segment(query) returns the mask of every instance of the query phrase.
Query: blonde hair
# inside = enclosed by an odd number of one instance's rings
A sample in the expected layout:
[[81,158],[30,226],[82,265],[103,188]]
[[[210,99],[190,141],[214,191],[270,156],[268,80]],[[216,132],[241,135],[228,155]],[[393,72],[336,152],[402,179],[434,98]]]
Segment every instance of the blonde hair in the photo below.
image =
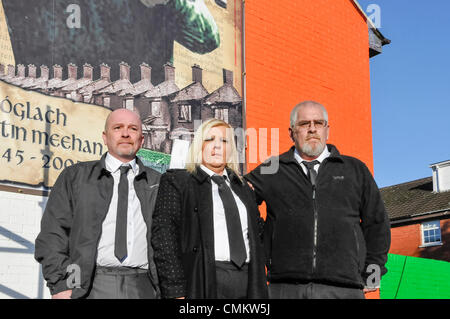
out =
[[240,178],[239,169],[238,154],[234,137],[234,131],[232,127],[227,123],[221,120],[216,119],[212,118],[214,119],[209,119],[202,123],[195,133],[193,140],[189,148],[185,167],[189,173],[194,173],[198,167],[202,164],[203,158],[202,150],[204,141],[207,134],[212,127],[222,126],[226,127],[227,140],[231,146],[231,154],[227,154],[227,160],[226,167],[230,169]]

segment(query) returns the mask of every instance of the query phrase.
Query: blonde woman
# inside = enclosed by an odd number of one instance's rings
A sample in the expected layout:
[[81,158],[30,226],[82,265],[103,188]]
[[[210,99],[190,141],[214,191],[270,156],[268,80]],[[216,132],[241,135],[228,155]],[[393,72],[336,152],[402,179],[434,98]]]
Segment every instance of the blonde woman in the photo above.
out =
[[263,248],[259,232],[262,223],[253,192],[239,176],[237,154],[232,127],[225,122],[215,119],[209,119],[198,128],[189,150],[185,170],[168,170],[161,178],[155,209],[152,230],[152,239],[162,298],[211,298],[228,299],[267,298],[267,289],[264,263]]

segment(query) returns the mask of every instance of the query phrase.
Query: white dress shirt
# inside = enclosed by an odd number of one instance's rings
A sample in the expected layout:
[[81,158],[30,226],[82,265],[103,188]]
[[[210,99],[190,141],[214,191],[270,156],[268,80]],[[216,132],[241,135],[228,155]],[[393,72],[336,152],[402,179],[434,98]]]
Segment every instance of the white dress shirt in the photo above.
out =
[[[114,179],[113,194],[107,215],[102,225],[102,232],[98,246],[97,265],[111,267],[135,267],[148,269],[147,244],[147,227],[142,214],[140,202],[136,194],[134,187],[134,180],[140,171],[135,159],[128,163],[123,163],[119,160],[107,153],[105,160],[106,169],[110,172]],[[129,164],[131,167],[127,174],[129,190],[128,193],[127,224],[127,256],[121,264],[114,254],[118,193],[118,186],[120,179],[120,165]]]
[[[330,156],[330,153],[327,147],[325,147],[321,154],[320,154],[318,158],[314,159],[316,160],[320,163],[319,164],[314,165],[314,169],[318,174],[318,170],[320,165],[326,158]],[[306,160],[301,157],[296,148],[295,147],[294,156],[295,158],[300,165],[306,175],[308,175],[308,170],[306,166],[301,162],[305,161],[309,161],[311,160]]]
[[[230,261],[230,256],[228,236],[224,207],[219,194],[218,185],[213,181],[211,181],[212,187],[213,212],[214,230],[214,237],[215,259],[217,261]],[[250,258],[248,231],[247,209],[238,196],[233,191],[230,186],[230,182],[226,170],[224,170],[222,175],[227,177],[226,182],[230,188],[238,208],[247,256],[246,262],[249,262]],[[218,175],[203,165],[201,165],[200,168],[210,176]]]

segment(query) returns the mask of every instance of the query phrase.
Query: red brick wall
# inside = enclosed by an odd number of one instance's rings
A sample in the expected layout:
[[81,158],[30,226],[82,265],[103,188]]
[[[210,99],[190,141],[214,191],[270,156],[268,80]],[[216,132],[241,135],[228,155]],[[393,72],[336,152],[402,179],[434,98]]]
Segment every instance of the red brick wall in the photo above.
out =
[[403,226],[399,227],[391,228],[391,244],[390,253],[395,254],[410,256],[414,256],[419,257],[418,253],[421,242],[420,224],[414,224],[412,225]]
[[[280,142],[279,153],[286,151],[292,144],[288,134],[289,116],[291,109],[299,102],[305,100],[315,100],[323,104],[329,112],[330,124],[330,142],[336,145],[341,153],[357,157],[366,163],[373,170],[371,119],[368,32],[365,20],[351,0],[300,0],[292,1],[252,0],[245,3],[246,67],[246,114],[247,128],[279,128]],[[248,163],[249,171],[255,167],[256,163]]]
[[440,260],[450,261],[450,219],[440,220],[442,245],[438,246],[421,247],[421,234],[420,223],[411,225],[391,228],[391,247],[389,253],[410,256],[435,259]]
[[[342,153],[360,158],[373,172],[372,134],[371,116],[368,30],[365,20],[351,0],[299,0],[291,1],[251,0],[245,2],[246,98],[246,128],[267,128],[270,136],[270,128],[279,128],[279,154],[293,146],[288,134],[290,112],[295,105],[304,100],[315,100],[323,104],[329,112],[330,136],[329,143],[335,144]],[[248,163],[248,171],[257,166],[257,163]],[[379,298],[378,291],[366,297],[371,298]],[[258,163],[266,159],[258,157]],[[265,206],[260,208],[264,215]],[[270,155],[271,147],[267,146]]]

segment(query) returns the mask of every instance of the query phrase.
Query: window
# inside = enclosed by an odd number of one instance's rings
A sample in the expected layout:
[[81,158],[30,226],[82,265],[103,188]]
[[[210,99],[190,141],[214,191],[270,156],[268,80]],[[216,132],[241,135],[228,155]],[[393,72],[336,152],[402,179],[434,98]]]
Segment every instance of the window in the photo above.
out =
[[103,105],[106,107],[110,107],[110,97],[104,97],[103,101]]
[[123,107],[129,110],[133,110],[134,108],[134,100],[132,99],[125,99],[123,102]]
[[180,105],[179,108],[179,122],[191,122],[191,105]]
[[155,101],[151,103],[151,115],[156,116],[154,117],[159,117],[161,114],[160,110],[161,108],[161,102],[157,101]]
[[441,244],[441,238],[440,221],[438,221],[440,220],[422,223],[421,227],[422,235],[422,246],[426,246],[439,245]]
[[215,108],[215,113],[214,117],[217,119],[225,121],[227,124],[228,122],[228,109],[217,108],[216,110]]

